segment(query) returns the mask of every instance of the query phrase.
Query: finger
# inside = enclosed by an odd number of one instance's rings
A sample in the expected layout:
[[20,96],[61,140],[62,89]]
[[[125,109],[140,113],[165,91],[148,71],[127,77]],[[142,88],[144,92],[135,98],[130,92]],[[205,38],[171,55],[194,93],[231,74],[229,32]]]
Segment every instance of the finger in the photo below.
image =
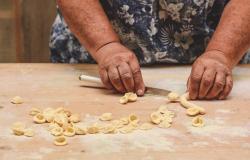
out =
[[228,75],[226,78],[226,83],[224,89],[221,93],[219,97],[220,100],[226,99],[226,98],[229,94],[231,91],[233,87],[233,82],[232,75]]
[[99,68],[99,74],[102,81],[104,85],[107,89],[114,89],[109,79],[108,74],[105,68],[101,68],[100,70]]
[[130,68],[128,64],[124,62],[125,63],[121,63],[118,67],[118,70],[122,81],[124,86],[125,86],[125,88],[127,92],[133,92],[134,90],[134,81],[132,73]]
[[226,74],[223,72],[218,72],[217,71],[216,76],[212,89],[209,92],[206,97],[206,99],[214,99],[218,98],[219,94],[223,91],[226,81]]
[[116,67],[114,66],[110,66],[112,67],[109,67],[108,71],[108,75],[112,85],[117,91],[121,93],[125,93],[126,90],[125,89],[120,78],[119,73]]
[[212,69],[206,69],[203,74],[202,79],[200,85],[198,98],[200,99],[204,99],[205,97],[211,89],[213,86],[216,75],[216,71]]
[[199,92],[200,83],[202,78],[203,73],[205,69],[206,68],[202,67],[204,66],[197,63],[195,63],[192,68],[191,74],[190,77],[188,89],[190,98],[191,99],[193,100],[198,98]]
[[137,58],[134,55],[131,60],[130,62],[129,60],[129,63],[132,73],[134,81],[135,89],[137,95],[139,96],[143,96],[145,92],[145,84],[144,84],[140,68]]

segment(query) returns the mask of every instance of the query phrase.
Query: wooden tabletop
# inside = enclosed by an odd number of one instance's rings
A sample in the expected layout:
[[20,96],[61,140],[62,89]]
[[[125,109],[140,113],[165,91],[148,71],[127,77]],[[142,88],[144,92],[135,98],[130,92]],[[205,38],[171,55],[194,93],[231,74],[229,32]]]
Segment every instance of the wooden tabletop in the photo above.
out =
[[[174,120],[172,127],[167,129],[163,129],[155,128],[149,131],[138,131],[128,134],[104,134],[77,136],[68,139],[70,143],[66,146],[57,147],[53,143],[53,138],[46,129],[46,125],[38,125],[33,123],[31,118],[28,114],[30,109],[36,105],[42,108],[51,107],[55,108],[63,106],[71,110],[76,113],[80,113],[84,122],[105,112],[112,112],[115,118],[119,118],[134,113],[138,115],[142,121],[149,121],[149,114],[156,110],[159,106],[166,103],[166,97],[147,95],[143,97],[139,98],[137,102],[124,105],[119,104],[119,99],[120,95],[116,95],[109,91],[82,87],[83,82],[78,80],[79,74],[83,73],[93,75],[97,75],[97,67],[93,65],[44,64],[0,64],[0,160],[34,160],[49,159],[72,160],[76,159],[115,160],[125,159],[134,160],[160,160],[158,159],[171,160],[223,160],[234,159],[247,160],[250,156],[250,65],[244,65],[236,67],[234,71],[234,88],[228,100],[222,101],[196,101],[195,103],[204,107],[208,113],[204,116],[206,125],[202,128],[196,128],[191,126],[191,118],[185,115],[185,110],[177,104],[169,104],[169,109],[175,112],[177,116]],[[143,76],[145,81],[148,86],[163,88],[181,93],[185,92],[185,87],[187,78],[190,72],[190,66],[158,66],[154,67],[143,68]],[[17,121],[25,122],[29,126],[35,130],[36,135],[31,138],[14,136],[11,132],[10,125]],[[19,105],[11,104],[9,100],[15,96],[20,96],[25,99],[25,103]]]

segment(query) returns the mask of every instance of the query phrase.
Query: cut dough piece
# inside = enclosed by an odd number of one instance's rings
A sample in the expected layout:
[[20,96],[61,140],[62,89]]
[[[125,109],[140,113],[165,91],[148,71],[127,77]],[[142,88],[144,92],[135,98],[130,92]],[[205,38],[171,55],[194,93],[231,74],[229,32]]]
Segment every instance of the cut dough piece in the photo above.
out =
[[12,128],[19,128],[24,130],[26,127],[26,125],[24,123],[20,122],[16,122],[12,124]]
[[15,97],[11,99],[11,103],[16,104],[20,104],[24,103],[24,102],[23,98],[22,98],[18,96]]
[[76,135],[86,135],[87,133],[87,129],[85,127],[76,125],[75,124],[74,128]]
[[64,112],[69,118],[72,114],[71,111],[67,110],[64,110]]
[[57,123],[50,123],[48,127],[48,131],[50,131],[55,128],[60,127]]
[[99,133],[99,128],[96,124],[88,127],[87,128],[87,133],[91,134],[95,134]]
[[195,107],[190,107],[192,108],[188,108],[186,111],[186,114],[189,116],[195,116],[199,114],[200,112],[200,110],[199,109]]
[[38,114],[33,117],[33,121],[36,123],[41,124],[46,122],[46,120],[44,116],[42,116],[44,115],[40,113]]
[[132,123],[130,122],[137,123],[139,122],[139,118],[134,114],[130,114],[128,118],[129,122]]
[[167,106],[165,105],[161,105],[158,109],[157,111],[163,114],[167,112],[168,112]]
[[76,132],[75,134],[75,129],[72,127],[67,127],[64,132],[64,134],[63,132],[64,136],[70,137],[75,136]]
[[33,137],[35,134],[33,130],[34,129],[29,128],[27,129],[25,129],[24,132],[24,136],[29,137]]
[[107,125],[102,129],[102,133],[107,134],[111,134],[118,133],[116,131],[116,127],[112,125]]
[[53,128],[50,132],[52,135],[57,136],[62,136],[63,134],[63,128],[59,127],[54,127],[56,128]]
[[137,99],[137,94],[136,94],[132,92],[127,92],[129,93],[125,93],[125,95],[127,98],[129,102],[135,102]]
[[122,121],[120,120],[114,120],[112,121],[111,122],[111,123],[114,127],[118,129],[124,127],[124,125]]
[[179,94],[174,92],[172,92],[168,94],[167,97],[170,102],[175,102],[179,101]]
[[99,119],[103,121],[108,121],[112,120],[112,113],[103,113],[100,117]]
[[120,122],[124,125],[125,125],[129,124],[129,120],[128,117],[122,117],[121,119],[120,117]]
[[202,127],[206,124],[205,123],[202,117],[200,116],[196,116],[198,117],[194,117],[192,121],[192,125],[195,127]]
[[184,94],[180,97],[180,103],[183,107],[187,109],[192,107],[197,108],[199,109],[199,113],[201,114],[205,114],[206,113],[204,108],[201,107],[197,105],[190,102],[188,102],[189,98],[189,93],[188,92]]
[[155,124],[160,124],[162,120],[162,116],[161,113],[157,112],[152,112],[154,113],[151,113],[150,117],[152,122]]
[[153,125],[150,123],[144,123],[140,126],[140,130],[149,130],[153,128]]
[[163,116],[162,119],[162,121],[165,121],[171,124],[173,122],[173,118],[169,116]]
[[121,97],[119,101],[121,103],[119,104],[124,104],[128,103],[128,97],[126,96],[122,96],[124,97]]
[[64,114],[56,114],[54,118],[54,122],[55,122],[60,126],[67,126],[68,124],[69,118]]
[[33,107],[30,111],[29,114],[29,115],[34,116],[38,114],[38,113],[42,113],[42,111],[38,108]]
[[75,123],[77,123],[81,121],[80,115],[78,114],[73,114],[69,117],[69,121]]
[[43,113],[44,117],[48,123],[51,123],[54,119],[54,114],[50,113],[44,113],[44,115]]
[[62,146],[67,145],[67,141],[65,137],[63,136],[58,136],[60,137],[56,137],[54,140],[54,144],[58,146]]
[[125,134],[133,132],[134,129],[135,128],[130,125],[126,125],[128,126],[124,126],[124,127],[119,129],[119,132],[123,134]]
[[161,128],[169,128],[171,125],[172,124],[165,120],[163,121],[159,124],[160,129]]

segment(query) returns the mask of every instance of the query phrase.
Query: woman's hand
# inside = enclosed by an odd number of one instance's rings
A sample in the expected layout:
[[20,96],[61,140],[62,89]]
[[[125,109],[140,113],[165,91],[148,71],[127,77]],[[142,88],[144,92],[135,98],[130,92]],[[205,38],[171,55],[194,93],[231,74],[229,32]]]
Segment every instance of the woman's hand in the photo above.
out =
[[190,76],[187,85],[191,100],[192,99],[219,99],[221,100],[226,98],[229,94],[233,86],[232,73],[232,67],[233,67],[228,59],[222,52],[213,50],[214,51],[207,51],[196,60],[192,67],[191,75]]
[[121,93],[129,92],[133,92],[137,93],[138,96],[143,96],[145,91],[145,87],[142,76],[139,64],[137,59],[134,53],[128,49],[118,42],[114,42],[106,45],[100,48],[95,54],[99,67],[99,73],[103,83],[107,89],[113,89]]

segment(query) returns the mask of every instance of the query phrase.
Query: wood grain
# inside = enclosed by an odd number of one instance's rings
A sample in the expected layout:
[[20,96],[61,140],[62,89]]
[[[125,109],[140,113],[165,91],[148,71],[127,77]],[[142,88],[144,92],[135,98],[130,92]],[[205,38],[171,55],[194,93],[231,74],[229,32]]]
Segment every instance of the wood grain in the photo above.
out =
[[[53,145],[53,138],[46,130],[46,125],[34,125],[28,113],[33,106],[40,106],[41,108],[52,107],[54,108],[62,106],[68,108],[74,112],[80,113],[85,123],[92,117],[97,116],[105,112],[112,112],[115,118],[118,118],[133,113],[137,114],[142,121],[148,121],[150,113],[154,111],[161,105],[166,103],[165,97],[153,96],[147,95],[138,99],[137,103],[130,103],[127,105],[122,105],[118,102],[120,96],[106,90],[93,89],[81,87],[84,82],[78,81],[78,76],[82,73],[93,75],[97,75],[97,66],[93,65],[42,64],[0,64],[0,75],[1,79],[0,88],[0,106],[3,106],[0,110],[0,159],[3,160],[16,159],[14,160],[54,159],[69,160],[73,159],[118,160],[174,160],[229,160],[233,159],[248,160],[250,156],[250,111],[249,107],[250,101],[250,65],[244,65],[238,66],[234,71],[235,86],[228,100],[222,101],[199,101],[193,102],[202,106],[207,110],[207,114],[204,116],[206,125],[204,128],[195,128],[191,126],[191,118],[185,115],[185,110],[177,104],[168,104],[169,109],[176,113],[172,127],[168,129],[162,129],[154,128],[153,130],[144,132],[140,131],[125,135],[121,134],[109,135],[98,134],[94,135],[79,136],[68,139],[69,145],[62,147],[57,147]],[[181,93],[185,92],[186,81],[190,71],[190,66],[171,67],[167,66],[157,66],[149,68],[143,68],[142,72],[146,85],[160,88],[167,89]],[[36,136],[33,138],[17,137],[12,135],[9,128],[12,123],[20,120],[36,130]],[[10,99],[18,95],[25,99],[25,103],[20,105],[15,105],[10,103]]]

